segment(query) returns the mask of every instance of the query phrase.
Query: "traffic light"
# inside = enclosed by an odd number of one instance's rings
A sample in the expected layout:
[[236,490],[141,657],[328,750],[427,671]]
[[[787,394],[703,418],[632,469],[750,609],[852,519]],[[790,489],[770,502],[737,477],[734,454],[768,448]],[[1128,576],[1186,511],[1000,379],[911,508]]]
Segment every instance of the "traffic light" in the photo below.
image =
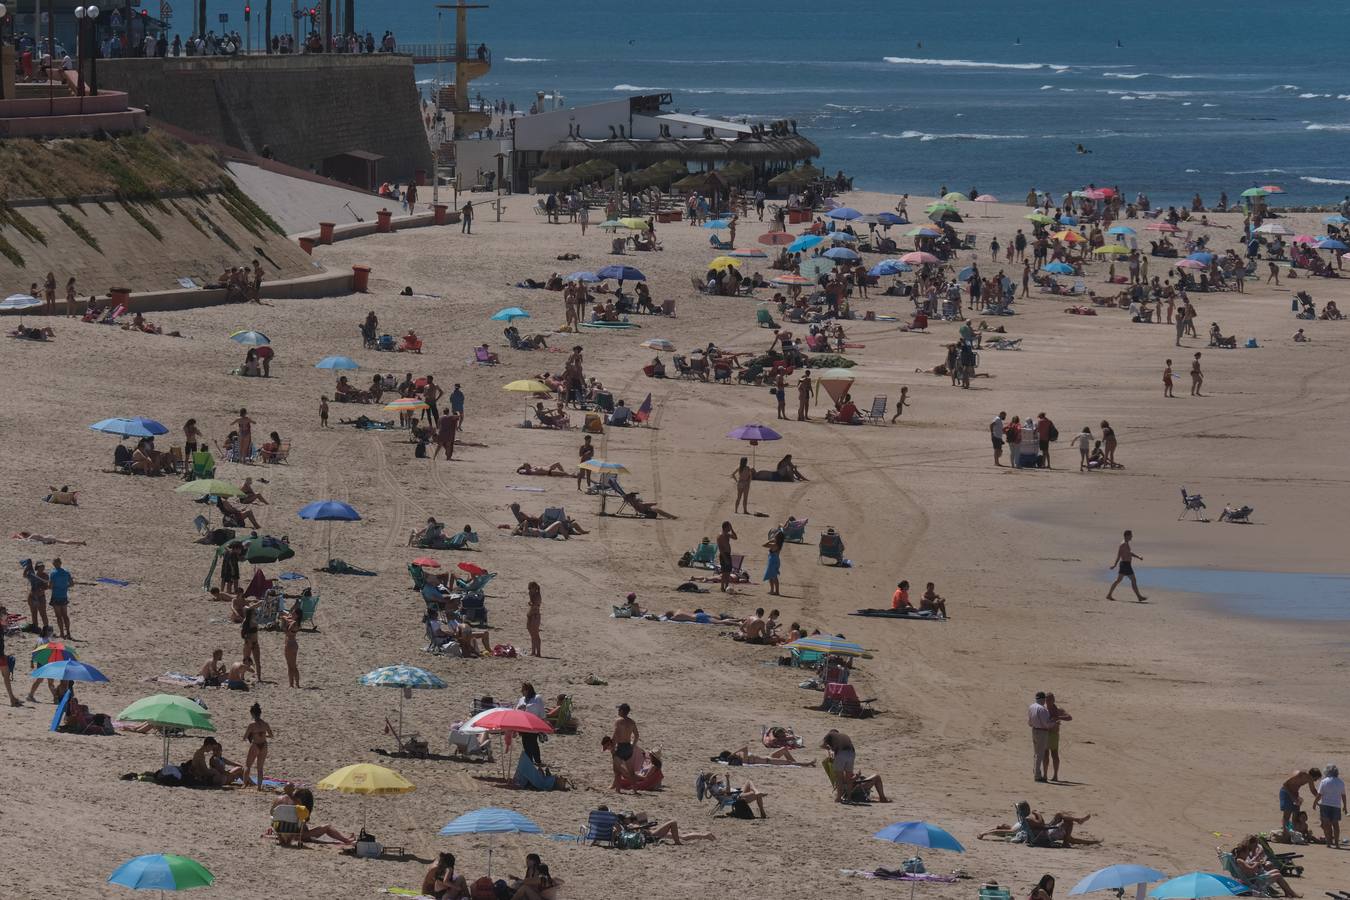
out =
[[251,5],[246,4],[244,8],[244,18],[247,23],[250,20],[251,12]]

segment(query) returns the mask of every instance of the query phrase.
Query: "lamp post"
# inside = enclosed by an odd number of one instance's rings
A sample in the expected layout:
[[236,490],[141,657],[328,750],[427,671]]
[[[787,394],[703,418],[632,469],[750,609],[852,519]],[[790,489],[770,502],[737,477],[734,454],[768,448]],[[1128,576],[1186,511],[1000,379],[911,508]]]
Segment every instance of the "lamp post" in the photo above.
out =
[[6,4],[0,1],[0,65],[3,69],[0,73],[0,99],[6,99],[5,84],[7,78],[12,78],[13,64],[12,59],[7,58],[5,53],[6,43],[6,30],[12,30],[12,24]]
[[97,6],[92,4],[88,6],[77,7],[74,11],[77,22],[77,62],[78,94],[82,99],[85,93],[84,62],[87,53],[90,66],[89,95],[97,95],[96,61],[97,55],[97,32],[96,23],[101,11]]

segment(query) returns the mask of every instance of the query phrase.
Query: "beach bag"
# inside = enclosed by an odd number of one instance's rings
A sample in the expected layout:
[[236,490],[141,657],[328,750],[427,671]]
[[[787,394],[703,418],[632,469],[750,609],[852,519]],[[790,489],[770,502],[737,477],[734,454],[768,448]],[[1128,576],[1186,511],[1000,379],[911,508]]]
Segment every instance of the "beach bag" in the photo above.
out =
[[1054,442],[1059,441],[1059,433],[1057,428],[1052,422],[1049,427],[1048,436],[1049,441]]
[[903,872],[910,874],[923,874],[927,872],[922,859],[916,856],[904,860],[901,867]]
[[645,845],[645,838],[641,831],[636,831],[624,830],[620,834],[614,845],[619,849],[642,849]]
[[492,880],[485,876],[477,879],[472,883],[470,890],[470,895],[473,900],[496,900],[496,893],[494,884]]
[[750,805],[746,800],[736,799],[731,806],[730,817],[740,819],[753,819],[755,815]]
[[492,646],[492,656],[500,658],[516,658],[518,654],[515,648],[511,645],[505,645],[500,644]]
[[617,619],[625,619],[632,618],[633,614],[631,608],[626,606],[613,606],[613,617]]

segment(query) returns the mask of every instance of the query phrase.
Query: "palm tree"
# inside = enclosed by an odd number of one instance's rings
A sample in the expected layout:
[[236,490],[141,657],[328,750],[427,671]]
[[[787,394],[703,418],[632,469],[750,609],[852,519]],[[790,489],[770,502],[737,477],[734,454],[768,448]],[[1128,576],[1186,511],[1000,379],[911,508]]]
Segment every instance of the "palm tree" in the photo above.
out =
[[265,0],[265,7],[264,11],[265,23],[265,48],[267,53],[271,54],[272,26],[272,0]]

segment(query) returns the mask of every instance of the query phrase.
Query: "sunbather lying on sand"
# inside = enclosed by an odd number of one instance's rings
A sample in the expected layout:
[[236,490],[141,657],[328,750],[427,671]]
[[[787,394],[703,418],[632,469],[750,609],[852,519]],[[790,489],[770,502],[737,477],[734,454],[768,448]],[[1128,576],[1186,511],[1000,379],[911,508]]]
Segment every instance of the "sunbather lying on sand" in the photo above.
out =
[[1029,805],[1024,801],[1017,805],[1027,832],[1027,845],[1045,847],[1061,843],[1066,847],[1076,845],[1094,845],[1102,842],[1098,840],[1077,838],[1072,835],[1074,826],[1086,823],[1091,818],[1090,814],[1079,817],[1067,812],[1057,812],[1047,823],[1041,812],[1030,809]]
[[81,545],[86,545],[84,541],[71,540],[59,538],[53,536],[24,531],[20,531],[11,535],[11,539],[36,542],[44,544]]
[[786,454],[772,470],[757,470],[753,476],[754,480],[779,481],[809,481],[793,463],[791,454]]
[[760,818],[767,818],[763,801],[768,795],[761,792],[748,780],[739,788],[733,789],[731,785],[730,775],[725,776],[725,781],[719,782],[717,775],[709,775],[706,781],[706,788],[709,795],[719,800],[732,794],[736,794],[736,801],[745,812],[737,816],[738,808],[733,806],[732,815],[739,818],[750,818],[748,804],[753,803],[757,806]]
[[710,832],[680,832],[678,821],[672,820],[662,823],[658,823],[648,818],[645,814],[641,813],[629,816],[621,816],[621,822],[627,828],[641,831],[647,843],[655,843],[668,837],[678,847],[685,841],[698,840],[714,840],[715,836]]
[[754,754],[750,752],[750,748],[746,746],[734,751],[723,751],[712,761],[727,763],[731,765],[790,766],[805,767],[812,767],[817,765],[817,761],[813,759],[803,762],[796,760],[786,747],[778,749],[768,756]]
[[537,467],[527,462],[523,462],[516,470],[517,474],[536,476],[563,477],[574,477],[572,474],[567,472],[561,463],[556,462],[545,468],[541,467]]
[[641,500],[638,494],[634,492],[630,492],[624,495],[626,501],[640,516],[648,518],[656,518],[677,519],[678,517],[658,507],[654,503]]
[[700,608],[691,612],[686,610],[675,610],[667,611],[662,617],[665,621],[684,622],[693,622],[701,624],[730,625],[737,625],[741,622],[738,618],[722,615],[712,615]]

